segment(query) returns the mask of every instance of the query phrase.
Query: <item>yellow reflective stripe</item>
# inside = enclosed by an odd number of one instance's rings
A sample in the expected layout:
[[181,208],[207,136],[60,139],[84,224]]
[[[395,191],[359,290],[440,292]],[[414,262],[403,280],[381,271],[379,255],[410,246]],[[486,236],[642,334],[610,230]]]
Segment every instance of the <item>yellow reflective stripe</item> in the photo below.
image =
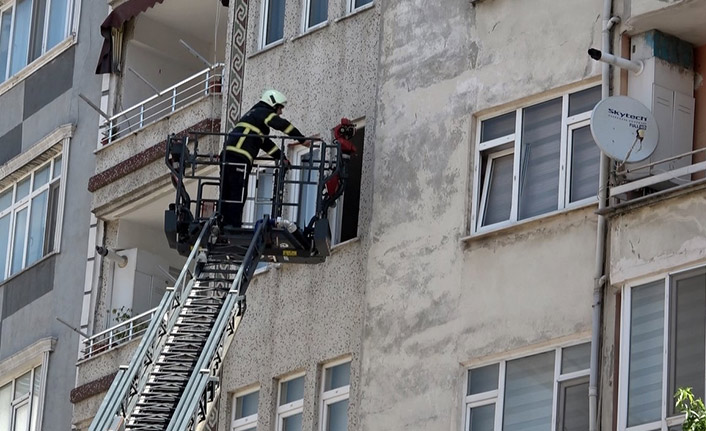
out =
[[275,113],[270,113],[272,114],[268,115],[264,122],[267,125],[269,125],[269,123],[272,119],[273,118],[278,115]]
[[294,128],[294,127],[290,122],[290,124],[284,131],[284,133],[289,134],[289,132],[291,132]]
[[[235,127],[241,127],[246,129],[250,129],[257,133],[261,135],[263,135],[262,131],[260,129],[253,125],[249,123],[243,122],[238,122]],[[247,132],[243,133],[247,135]]]
[[269,150],[267,154],[271,155],[277,151],[279,150],[279,146],[278,148],[276,145],[274,146],[273,147],[270,151]]
[[253,160],[252,156],[245,150],[238,148],[234,146],[227,146],[226,149],[228,151],[232,151],[241,154],[245,156],[252,162]]

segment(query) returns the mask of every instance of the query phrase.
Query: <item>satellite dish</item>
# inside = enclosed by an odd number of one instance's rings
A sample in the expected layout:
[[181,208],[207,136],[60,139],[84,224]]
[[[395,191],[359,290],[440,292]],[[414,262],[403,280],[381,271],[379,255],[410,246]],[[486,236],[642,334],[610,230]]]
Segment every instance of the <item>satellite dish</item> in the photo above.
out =
[[595,141],[602,151],[611,158],[624,163],[641,161],[649,157],[656,149],[659,137],[658,127],[655,119],[650,110],[640,102],[627,96],[613,96],[600,101],[593,109],[590,122],[590,129]]

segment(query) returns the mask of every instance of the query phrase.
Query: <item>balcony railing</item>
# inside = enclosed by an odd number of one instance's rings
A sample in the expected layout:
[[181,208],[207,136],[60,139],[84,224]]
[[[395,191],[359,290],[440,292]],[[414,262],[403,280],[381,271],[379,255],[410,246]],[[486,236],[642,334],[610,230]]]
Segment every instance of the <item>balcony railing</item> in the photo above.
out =
[[83,345],[79,357],[79,361],[85,360],[95,356],[115,349],[125,344],[142,336],[147,329],[150,322],[158,308],[154,308],[120,323],[119,324],[83,340]]
[[99,147],[110,143],[119,138],[139,130],[148,125],[158,121],[178,109],[200,98],[213,94],[220,94],[222,89],[223,63],[218,63],[212,67],[201,71],[133,106],[112,116],[101,125],[101,136]]
[[625,182],[610,189],[610,197],[619,197],[628,193],[644,188],[667,184],[666,188],[674,187],[692,182],[691,176],[697,173],[706,171],[706,161],[691,163],[686,166],[653,174],[650,171],[657,166],[670,161],[691,157],[697,154],[706,152],[706,148],[702,148],[661,160],[635,167],[624,169],[619,169],[617,173],[618,177],[624,177],[630,174],[638,174],[641,172],[647,172],[644,177],[634,180]]

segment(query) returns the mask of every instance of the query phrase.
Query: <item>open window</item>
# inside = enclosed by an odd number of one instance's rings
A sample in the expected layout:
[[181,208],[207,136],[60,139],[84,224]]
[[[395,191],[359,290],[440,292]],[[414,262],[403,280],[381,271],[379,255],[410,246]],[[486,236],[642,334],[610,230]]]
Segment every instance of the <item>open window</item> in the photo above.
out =
[[495,116],[480,119],[476,150],[476,185],[472,215],[472,232],[478,232],[507,226],[519,221],[533,218],[561,210],[593,202],[597,200],[600,153],[592,138],[589,126],[590,115],[594,106],[600,99],[600,87],[591,87]]

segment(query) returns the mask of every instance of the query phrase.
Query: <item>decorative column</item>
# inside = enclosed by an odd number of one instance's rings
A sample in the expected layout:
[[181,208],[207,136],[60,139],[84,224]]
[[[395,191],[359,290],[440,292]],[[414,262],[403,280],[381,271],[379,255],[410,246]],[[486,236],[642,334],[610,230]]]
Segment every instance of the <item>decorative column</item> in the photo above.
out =
[[230,49],[228,63],[228,75],[227,79],[228,87],[228,91],[226,104],[224,112],[226,113],[225,124],[225,132],[232,130],[241,114],[242,104],[242,98],[246,52],[248,15],[248,0],[231,0],[229,13],[230,23],[228,31],[230,43]]

